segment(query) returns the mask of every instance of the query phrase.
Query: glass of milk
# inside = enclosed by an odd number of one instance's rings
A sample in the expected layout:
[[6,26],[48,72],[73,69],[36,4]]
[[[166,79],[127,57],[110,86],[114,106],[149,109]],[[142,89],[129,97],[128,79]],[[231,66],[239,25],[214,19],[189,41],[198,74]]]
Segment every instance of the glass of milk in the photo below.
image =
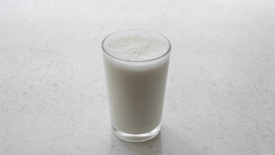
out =
[[143,30],[126,30],[111,34],[104,39],[102,43],[103,53],[108,96],[110,114],[111,118],[111,122],[113,129],[113,133],[120,138],[127,141],[136,142],[146,141],[155,137],[160,131],[166,83],[171,45],[168,39],[162,35],[154,32]]

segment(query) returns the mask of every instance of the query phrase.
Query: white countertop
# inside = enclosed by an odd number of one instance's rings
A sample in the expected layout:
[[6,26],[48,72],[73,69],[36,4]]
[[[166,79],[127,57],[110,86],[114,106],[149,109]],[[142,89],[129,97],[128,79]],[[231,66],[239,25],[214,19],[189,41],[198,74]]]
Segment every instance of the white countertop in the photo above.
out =
[[[1,0],[0,6],[0,155],[51,155],[60,154],[103,155],[107,154],[120,155],[134,155],[138,154],[147,155],[177,155],[181,154],[196,155],[275,155],[275,1],[227,0],[192,1],[190,0],[148,1],[135,0],[133,1],[49,0],[34,1],[30,0]],[[108,34],[121,30],[134,28],[152,30],[163,34],[169,38],[172,44],[172,48],[161,133],[155,139],[141,143],[132,143],[123,141],[114,136],[111,131],[105,83],[105,78],[102,57],[101,42]]]

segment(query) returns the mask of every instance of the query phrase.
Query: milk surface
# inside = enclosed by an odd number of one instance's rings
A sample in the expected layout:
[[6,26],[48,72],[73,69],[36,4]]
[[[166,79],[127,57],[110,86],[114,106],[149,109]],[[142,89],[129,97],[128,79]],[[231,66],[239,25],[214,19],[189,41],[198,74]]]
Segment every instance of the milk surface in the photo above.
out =
[[153,37],[147,36],[137,35],[133,35],[135,36],[126,36],[112,40],[110,40],[105,44],[106,46],[105,47],[109,54],[117,58],[130,61],[144,61],[152,59],[157,58],[167,52],[167,45],[161,40]]
[[[155,38],[139,36],[129,36],[106,42],[105,49],[111,56],[104,54],[104,61],[107,83],[108,96],[110,111],[112,125],[119,130],[132,134],[138,134],[150,132],[158,126],[161,122],[162,111],[165,92],[166,80],[169,61],[169,55],[163,56],[167,51],[163,42]],[[144,62],[127,62],[129,61],[146,61]],[[153,59],[157,58],[160,57],[159,59],[152,61],[147,61]],[[121,61],[117,59],[127,60],[128,61]],[[118,58],[116,59],[112,58],[113,57]]]

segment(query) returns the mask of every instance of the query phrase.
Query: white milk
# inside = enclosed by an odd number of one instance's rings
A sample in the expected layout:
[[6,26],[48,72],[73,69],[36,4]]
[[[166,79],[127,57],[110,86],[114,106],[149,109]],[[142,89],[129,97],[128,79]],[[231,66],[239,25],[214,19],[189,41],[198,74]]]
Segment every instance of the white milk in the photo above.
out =
[[[165,92],[166,80],[169,61],[169,55],[152,61],[146,61],[163,56],[168,50],[165,46],[164,42],[155,38],[140,36],[133,36],[129,37],[124,37],[106,42],[105,47],[106,52],[111,55],[104,54],[104,60],[107,83],[107,87],[111,119],[112,125],[120,131],[133,134],[138,134],[150,132],[158,126],[161,122],[162,111]],[[118,60],[121,59],[131,61],[145,61],[147,62],[130,62]],[[110,55],[114,57],[119,59],[113,59]]]

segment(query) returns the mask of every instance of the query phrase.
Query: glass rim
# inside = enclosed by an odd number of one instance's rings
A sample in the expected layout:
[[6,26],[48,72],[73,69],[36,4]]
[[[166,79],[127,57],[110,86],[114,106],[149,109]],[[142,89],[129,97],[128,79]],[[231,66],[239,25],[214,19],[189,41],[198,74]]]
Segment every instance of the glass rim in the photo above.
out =
[[[125,29],[127,30],[123,30],[112,33],[106,36],[103,40],[101,44],[102,49],[104,52],[106,54],[112,58],[113,58],[120,61],[129,62],[147,62],[157,60],[164,57],[170,53],[172,46],[171,48],[171,44],[168,38],[161,34],[153,31],[140,29]],[[118,58],[114,56],[107,52],[108,51],[104,48],[104,44],[106,40],[107,39],[111,36],[118,33],[122,32],[126,32],[124,31],[143,31],[148,32],[159,35],[160,36],[164,38],[167,42],[169,47],[168,47],[167,51],[163,54],[155,58],[147,60],[126,60]]]

